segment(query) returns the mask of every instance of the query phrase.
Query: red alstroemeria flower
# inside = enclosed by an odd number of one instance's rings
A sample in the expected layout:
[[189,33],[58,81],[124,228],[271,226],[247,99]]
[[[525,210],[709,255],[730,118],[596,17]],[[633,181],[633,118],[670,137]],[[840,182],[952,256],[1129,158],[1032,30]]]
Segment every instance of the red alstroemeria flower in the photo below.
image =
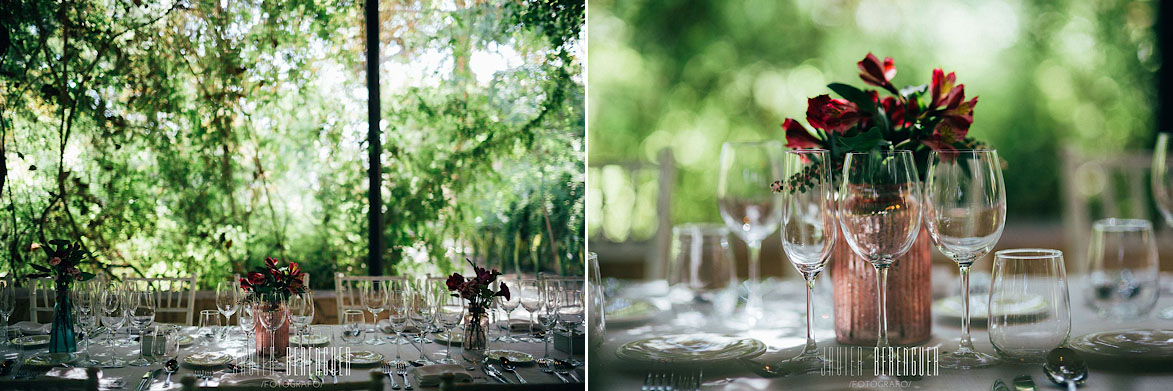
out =
[[455,291],[459,290],[461,286],[464,282],[464,277],[458,273],[452,273],[445,282],[447,287],[449,291]]
[[477,276],[476,279],[477,283],[481,285],[487,285],[493,282],[500,273],[496,270],[490,271],[486,269],[478,267],[474,267]]
[[75,278],[80,276],[80,270],[75,267],[68,267],[67,272],[70,276],[75,277]]
[[266,266],[269,268],[276,268],[276,265],[279,261],[274,258],[270,257],[266,257],[265,262]]
[[245,290],[249,290],[252,287],[247,278],[240,278],[240,288]]
[[299,264],[295,262],[291,262],[288,268],[288,275],[292,276],[293,277],[300,277],[302,274]]
[[507,301],[510,300],[510,292],[508,286],[503,282],[502,282],[498,291],[495,295],[496,296],[504,297]]
[[897,73],[897,71],[894,65],[894,60],[890,57],[886,57],[882,62],[873,54],[869,52],[865,58],[857,63],[860,70],[860,76],[863,81],[868,84],[883,88],[897,95],[899,93],[892,84],[891,81]]
[[815,137],[797,121],[787,118],[781,126],[785,131],[785,135],[787,142],[786,147],[791,149],[818,148],[820,145],[819,140]]
[[935,132],[930,138],[921,140],[921,143],[929,147],[934,151],[954,151],[957,149],[953,147],[952,143],[944,141],[942,136]]
[[862,116],[857,106],[853,103],[843,99],[833,99],[828,95],[824,94],[808,99],[807,120],[812,127],[830,132],[843,133],[859,122]]
[[49,265],[53,266],[57,266],[62,262],[62,258],[58,257],[54,256],[56,257],[52,257],[49,261]]
[[266,278],[264,274],[257,272],[250,272],[248,275],[248,282],[250,286],[254,286],[262,284],[265,282]]
[[891,123],[892,127],[896,128],[900,128],[908,125],[906,108],[902,101],[894,97],[885,97],[879,104],[884,110]]
[[958,102],[964,97],[964,85],[956,85],[956,77],[954,72],[951,72],[946,75],[941,69],[937,68],[933,72],[930,90],[931,98],[929,108],[930,111],[938,108],[942,106],[949,106],[951,102]]

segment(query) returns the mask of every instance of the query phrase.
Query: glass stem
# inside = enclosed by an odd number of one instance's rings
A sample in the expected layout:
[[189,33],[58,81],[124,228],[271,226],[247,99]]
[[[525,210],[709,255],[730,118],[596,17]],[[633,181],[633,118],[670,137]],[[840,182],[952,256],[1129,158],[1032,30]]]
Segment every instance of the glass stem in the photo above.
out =
[[806,345],[802,354],[804,356],[810,356],[816,354],[816,343],[813,328],[813,303],[812,299],[814,282],[814,275],[812,274],[803,273],[806,281],[806,307],[807,313],[806,317],[807,329],[807,336]]
[[969,282],[969,271],[972,261],[969,262],[959,263],[959,269],[961,280],[961,293],[963,316],[960,345],[957,353],[968,353],[973,351],[972,341],[970,335],[970,305]]
[[528,311],[528,308],[527,311],[529,314],[529,329],[528,340],[532,342],[534,333],[533,334],[534,328],[533,329],[534,316],[533,311]]
[[567,358],[567,362],[574,362],[573,355],[573,345],[574,335],[575,331],[573,326],[569,325],[567,326],[568,338],[568,345]]
[[[396,361],[400,361],[401,357],[400,352],[401,354],[401,344],[396,343]],[[399,331],[396,331],[396,336],[398,340],[402,340],[403,337]]]
[[747,273],[748,279],[748,292],[746,306],[747,312],[755,321],[761,314],[761,306],[758,286],[760,277],[760,258],[761,242],[756,240],[746,242],[748,254],[748,269]]
[[550,358],[549,351],[550,340],[552,339],[553,333],[553,327],[548,327],[544,332],[544,339],[543,337],[544,345],[544,358],[548,359]]
[[878,315],[878,321],[879,331],[878,335],[877,348],[889,348],[889,343],[887,333],[886,300],[886,286],[887,280],[888,264],[882,264],[872,263],[876,270],[877,281]]

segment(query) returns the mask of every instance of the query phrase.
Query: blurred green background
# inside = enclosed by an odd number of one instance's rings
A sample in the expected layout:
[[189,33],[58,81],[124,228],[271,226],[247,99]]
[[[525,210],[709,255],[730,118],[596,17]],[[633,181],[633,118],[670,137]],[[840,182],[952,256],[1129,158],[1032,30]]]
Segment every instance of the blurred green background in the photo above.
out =
[[[671,208],[673,222],[720,221],[715,199],[718,158],[722,141],[784,139],[780,125],[787,116],[805,122],[806,98],[828,93],[827,83],[841,82],[863,87],[855,64],[869,52],[896,59],[896,86],[928,84],[933,67],[956,72],[968,96],[980,96],[970,135],[995,146],[1009,165],[1006,173],[1010,222],[1057,222],[1060,216],[1060,151],[1065,147],[1106,152],[1149,147],[1154,137],[1155,73],[1159,65],[1153,28],[1157,3],[1145,1],[843,1],[797,0],[618,1],[607,0],[590,2],[588,134],[590,166],[610,162],[655,162],[662,148],[672,151],[678,168]],[[613,241],[648,239],[655,232],[654,209],[637,207],[655,204],[654,178],[625,183],[625,176],[602,173],[605,169],[591,171],[588,200],[588,230],[592,238],[601,235]],[[637,208],[603,208],[596,195],[606,193]]]

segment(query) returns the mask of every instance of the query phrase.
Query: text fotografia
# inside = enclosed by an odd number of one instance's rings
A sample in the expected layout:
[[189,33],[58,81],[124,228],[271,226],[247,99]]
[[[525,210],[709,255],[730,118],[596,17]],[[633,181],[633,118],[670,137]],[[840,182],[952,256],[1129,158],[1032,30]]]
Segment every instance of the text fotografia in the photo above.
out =
[[873,376],[935,376],[939,374],[939,351],[937,347],[892,347],[883,349],[879,348],[845,347],[824,347],[823,352],[824,364],[820,371],[822,376],[860,376],[869,374]]

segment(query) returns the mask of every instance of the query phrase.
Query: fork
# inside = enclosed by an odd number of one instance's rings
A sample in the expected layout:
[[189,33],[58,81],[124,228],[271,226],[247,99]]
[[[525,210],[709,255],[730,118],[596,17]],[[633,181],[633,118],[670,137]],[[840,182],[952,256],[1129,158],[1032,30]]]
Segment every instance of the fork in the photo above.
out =
[[196,377],[204,381],[203,387],[207,387],[208,385],[208,381],[212,379],[213,377],[212,373],[210,371],[202,370],[196,372]]
[[414,390],[407,376],[407,364],[402,362],[397,365],[397,372],[402,378],[405,385],[404,390]]
[[398,390],[401,388],[395,380],[395,371],[393,367],[389,364],[385,364],[381,366],[381,371],[390,379],[393,390]]
[[[577,383],[581,383],[581,382],[572,370],[569,370],[565,368],[560,367],[555,371],[561,376],[568,376],[572,381]],[[668,382],[665,382],[664,385],[667,386]]]
[[570,381],[555,371],[551,368],[549,363],[544,361],[538,361],[538,365],[541,371],[545,373],[553,375],[560,379],[564,383],[570,383]]

